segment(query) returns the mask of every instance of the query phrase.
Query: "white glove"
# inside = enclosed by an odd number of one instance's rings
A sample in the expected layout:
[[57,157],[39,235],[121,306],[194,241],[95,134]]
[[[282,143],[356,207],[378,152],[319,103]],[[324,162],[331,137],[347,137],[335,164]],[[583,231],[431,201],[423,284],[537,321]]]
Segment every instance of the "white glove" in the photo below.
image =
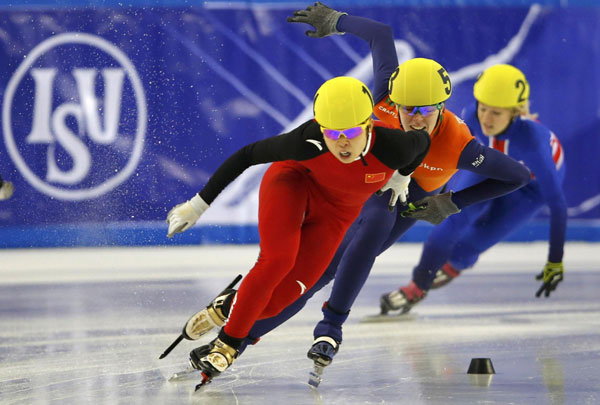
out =
[[0,188],[0,200],[5,200],[9,199],[12,195],[14,191],[14,188],[13,183],[5,180]]
[[403,205],[407,205],[406,204],[409,192],[408,187],[411,179],[410,175],[406,176],[401,175],[398,171],[395,171],[391,178],[388,181],[378,192],[379,195],[390,189],[392,190],[392,192],[388,207],[390,211],[393,211],[396,204],[399,199]]
[[166,222],[169,224],[167,237],[171,238],[174,234],[183,232],[192,227],[209,206],[197,193],[193,198],[183,203],[177,205],[168,212]]

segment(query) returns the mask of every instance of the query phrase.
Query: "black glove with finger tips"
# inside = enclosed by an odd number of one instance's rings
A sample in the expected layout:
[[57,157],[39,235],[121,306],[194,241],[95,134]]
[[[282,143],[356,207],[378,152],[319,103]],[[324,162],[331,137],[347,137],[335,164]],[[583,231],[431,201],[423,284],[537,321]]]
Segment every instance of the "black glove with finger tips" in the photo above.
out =
[[314,27],[314,31],[309,30],[304,33],[308,36],[315,38],[320,38],[336,34],[344,34],[338,31],[336,27],[339,19],[342,15],[346,15],[347,13],[340,12],[330,8],[319,2],[316,2],[314,6],[309,6],[304,10],[299,10],[294,12],[292,17],[288,17],[286,21],[293,23],[299,22],[308,24]]
[[439,224],[449,216],[461,211],[454,203],[452,200],[452,190],[451,192],[426,197],[423,199],[414,203],[409,204],[409,209],[401,213],[402,217],[424,220],[435,225]]

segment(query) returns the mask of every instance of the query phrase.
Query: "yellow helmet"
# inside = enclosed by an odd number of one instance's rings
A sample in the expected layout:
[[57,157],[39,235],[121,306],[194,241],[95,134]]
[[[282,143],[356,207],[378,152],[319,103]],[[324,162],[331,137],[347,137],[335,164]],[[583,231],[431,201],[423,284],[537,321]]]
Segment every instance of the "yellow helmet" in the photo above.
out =
[[529,99],[530,91],[530,87],[524,74],[518,69],[513,66],[505,64],[499,64],[488,68],[478,77],[473,89],[473,93],[476,100],[492,107],[505,108],[521,107]]
[[451,82],[448,73],[440,64],[433,60],[422,58],[415,58],[402,63],[394,72],[390,78],[389,83],[389,92],[390,98],[395,104],[410,106],[419,106],[434,105],[445,101],[450,97],[452,90]]
[[374,105],[373,98],[367,86],[357,79],[351,77],[341,76],[326,81],[315,93],[313,106],[315,119],[321,126],[332,129],[345,129],[357,126],[361,124],[371,117]]

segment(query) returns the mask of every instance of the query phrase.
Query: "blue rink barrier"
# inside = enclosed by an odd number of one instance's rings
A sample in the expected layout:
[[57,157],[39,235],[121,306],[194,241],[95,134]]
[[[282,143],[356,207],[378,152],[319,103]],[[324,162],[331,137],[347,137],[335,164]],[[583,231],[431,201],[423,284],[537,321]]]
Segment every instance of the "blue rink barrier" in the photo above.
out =
[[[71,247],[128,246],[163,246],[217,244],[257,244],[259,240],[258,229],[255,225],[235,226],[225,226],[219,225],[195,227],[170,239],[166,237],[167,225],[162,223],[152,223],[132,224],[126,227],[114,224],[103,225],[99,224],[66,225],[20,228],[16,227],[0,228],[0,248],[38,248]],[[508,242],[522,242],[547,241],[549,229],[546,221],[531,221],[504,240]],[[600,242],[600,226],[589,221],[572,221],[567,228],[567,240],[574,241]],[[430,224],[415,224],[397,243],[420,243],[426,240],[432,228]]]
[[[289,130],[311,117],[313,92],[329,77],[352,74],[372,86],[368,44],[350,35],[314,40],[303,35],[307,27],[286,23],[286,16],[314,1],[70,0],[0,0],[0,100],[3,117],[0,121],[0,175],[15,184],[15,196],[0,203],[0,248],[71,246],[162,245],[258,242],[255,199],[263,171],[247,170],[211,204],[212,222],[227,225],[199,227],[167,240],[164,220],[167,210],[198,193],[221,163],[242,146]],[[458,114],[473,101],[472,88],[477,75],[490,63],[511,63],[525,71],[531,86],[532,109],[560,140],[565,152],[566,178],[564,184],[569,220],[567,240],[599,241],[600,207],[600,135],[600,46],[600,0],[326,0],[331,7],[380,21],[392,26],[400,60],[421,56],[436,59],[446,67],[452,80],[453,94],[446,107]],[[548,214],[544,211],[508,240],[548,240]],[[402,240],[420,243],[428,236],[430,226],[418,224]]]

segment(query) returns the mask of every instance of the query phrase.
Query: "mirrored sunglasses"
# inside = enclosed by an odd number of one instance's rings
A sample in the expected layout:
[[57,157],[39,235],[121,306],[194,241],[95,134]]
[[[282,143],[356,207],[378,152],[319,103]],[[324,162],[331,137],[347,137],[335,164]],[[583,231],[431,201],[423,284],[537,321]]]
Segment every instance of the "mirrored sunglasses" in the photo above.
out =
[[321,127],[323,134],[328,138],[332,140],[338,140],[342,134],[348,139],[352,139],[355,138],[361,134],[366,126],[366,124],[359,126],[341,130],[337,130]]
[[423,116],[427,116],[432,114],[437,111],[441,110],[442,106],[442,103],[437,103],[439,104],[424,106],[411,106],[397,105],[399,109],[409,116],[413,116],[417,113],[419,113]]

